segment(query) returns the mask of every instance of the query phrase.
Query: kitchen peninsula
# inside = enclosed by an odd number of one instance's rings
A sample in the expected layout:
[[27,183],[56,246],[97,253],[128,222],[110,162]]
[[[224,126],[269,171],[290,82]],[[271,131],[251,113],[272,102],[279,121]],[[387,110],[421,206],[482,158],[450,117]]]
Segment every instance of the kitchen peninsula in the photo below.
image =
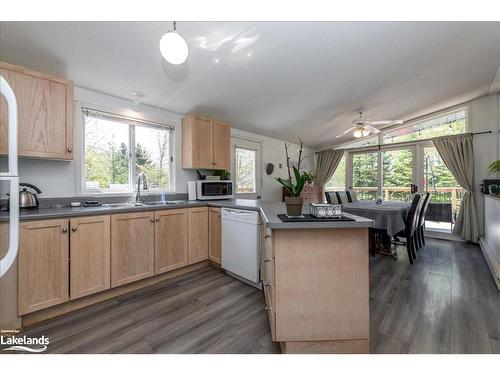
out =
[[[282,222],[277,215],[285,211],[284,203],[268,202],[261,205],[261,210],[264,226],[261,250],[261,275],[273,340],[280,342],[282,353],[369,353],[369,283],[368,254],[368,228],[373,224],[372,220],[346,214],[355,221],[337,222]],[[309,211],[306,205],[304,212]]]
[[[109,280],[109,268],[100,271],[95,283],[100,288],[87,286],[82,293],[68,295],[68,286],[72,292],[76,287],[75,275],[80,275],[81,280],[92,281],[85,274],[85,269],[71,268],[71,280],[52,280],[52,275],[58,275],[60,270],[68,271],[68,245],[77,254],[76,248],[79,244],[74,236],[83,231],[94,230],[92,249],[109,262],[109,241],[114,252],[117,239],[109,234],[119,230],[120,221],[127,219],[128,230],[133,230],[136,224],[146,228],[141,235],[156,233],[157,238],[161,238],[165,226],[167,233],[170,224],[175,224],[173,218],[187,215],[188,219],[188,231],[198,231],[203,220],[198,222],[196,218],[223,207],[259,211],[262,219],[261,272],[267,312],[273,340],[279,342],[283,353],[369,353],[368,227],[374,224],[371,220],[348,214],[354,221],[329,222],[283,223],[277,215],[286,211],[283,203],[236,199],[213,201],[177,201],[160,205],[146,204],[141,206],[125,203],[106,204],[100,207],[86,207],[72,208],[59,205],[21,212],[21,230],[47,233],[45,249],[58,248],[61,260],[30,271],[42,280],[48,278],[60,286],[47,295],[45,291],[36,292],[37,286],[32,284],[29,302],[23,294],[19,294],[19,311],[16,304],[5,304],[4,309],[12,322],[21,317],[23,327],[85,306],[209,265],[209,246],[203,248],[203,254],[196,250],[196,259],[192,256],[191,245],[182,247],[180,237],[187,233],[179,229],[166,241],[155,241],[150,247],[146,237],[135,250],[150,254],[154,265],[151,272],[136,270],[139,275],[125,285],[113,284],[114,267],[111,263],[111,286]],[[168,265],[169,271],[160,273],[155,271],[166,258],[159,256],[164,251],[180,252],[181,247],[187,254],[172,266]],[[29,235],[25,232],[21,245],[21,267],[31,264],[28,260],[37,245],[28,241]],[[2,287],[4,295],[15,295],[17,290],[17,275],[13,274]],[[221,228],[210,224],[202,232],[216,238],[219,234],[211,232]],[[0,229],[6,228],[7,213],[2,212],[0,216]],[[174,242],[179,249],[160,249]],[[52,245],[47,240],[58,237],[62,238]],[[123,230],[121,236],[126,236],[128,232]],[[126,269],[126,264],[117,270]],[[154,218],[162,218],[158,223]]]

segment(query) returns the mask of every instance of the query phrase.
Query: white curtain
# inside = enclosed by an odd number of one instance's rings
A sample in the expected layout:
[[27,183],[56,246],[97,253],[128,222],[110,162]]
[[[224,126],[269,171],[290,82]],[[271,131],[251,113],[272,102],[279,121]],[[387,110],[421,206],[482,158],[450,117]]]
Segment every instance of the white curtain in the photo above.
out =
[[445,164],[462,188],[466,190],[461,203],[461,207],[452,233],[459,235],[465,240],[474,242],[478,242],[479,231],[477,209],[476,201],[474,193],[474,158],[472,134],[462,134],[460,135],[438,138],[433,140],[434,145]]

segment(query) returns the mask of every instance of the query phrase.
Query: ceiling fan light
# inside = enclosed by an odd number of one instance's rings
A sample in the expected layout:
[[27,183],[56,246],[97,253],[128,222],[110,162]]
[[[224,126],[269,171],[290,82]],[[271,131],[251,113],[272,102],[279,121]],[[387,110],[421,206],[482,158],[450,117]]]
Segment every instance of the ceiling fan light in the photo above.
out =
[[188,56],[188,46],[185,40],[181,35],[174,31],[171,31],[164,34],[161,38],[159,44],[160,51],[164,59],[168,62],[174,65],[179,65],[183,63],[187,60]]
[[359,138],[363,137],[363,130],[358,128],[354,130],[353,135],[354,137]]
[[364,129],[361,130],[362,136],[363,137],[365,137],[369,135],[370,133],[368,130]]

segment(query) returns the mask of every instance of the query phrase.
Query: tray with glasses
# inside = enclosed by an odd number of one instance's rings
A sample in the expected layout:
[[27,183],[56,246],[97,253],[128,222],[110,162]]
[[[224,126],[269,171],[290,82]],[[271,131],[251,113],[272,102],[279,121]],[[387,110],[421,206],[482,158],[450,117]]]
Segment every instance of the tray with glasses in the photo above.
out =
[[342,206],[339,204],[324,204],[312,203],[310,206],[310,214],[314,217],[320,219],[326,219],[339,218],[343,216],[342,210]]

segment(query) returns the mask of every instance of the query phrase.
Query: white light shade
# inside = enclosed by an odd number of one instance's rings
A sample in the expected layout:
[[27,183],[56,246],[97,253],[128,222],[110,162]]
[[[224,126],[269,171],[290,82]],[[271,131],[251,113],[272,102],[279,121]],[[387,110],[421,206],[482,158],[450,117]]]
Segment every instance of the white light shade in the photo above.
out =
[[172,32],[168,32],[161,37],[159,45],[162,56],[170,63],[176,65],[182,64],[187,60],[188,54],[188,47],[186,42],[183,37],[173,30]]
[[358,128],[359,129],[356,129],[353,133],[354,137],[359,138],[363,137],[363,132],[362,130]]

